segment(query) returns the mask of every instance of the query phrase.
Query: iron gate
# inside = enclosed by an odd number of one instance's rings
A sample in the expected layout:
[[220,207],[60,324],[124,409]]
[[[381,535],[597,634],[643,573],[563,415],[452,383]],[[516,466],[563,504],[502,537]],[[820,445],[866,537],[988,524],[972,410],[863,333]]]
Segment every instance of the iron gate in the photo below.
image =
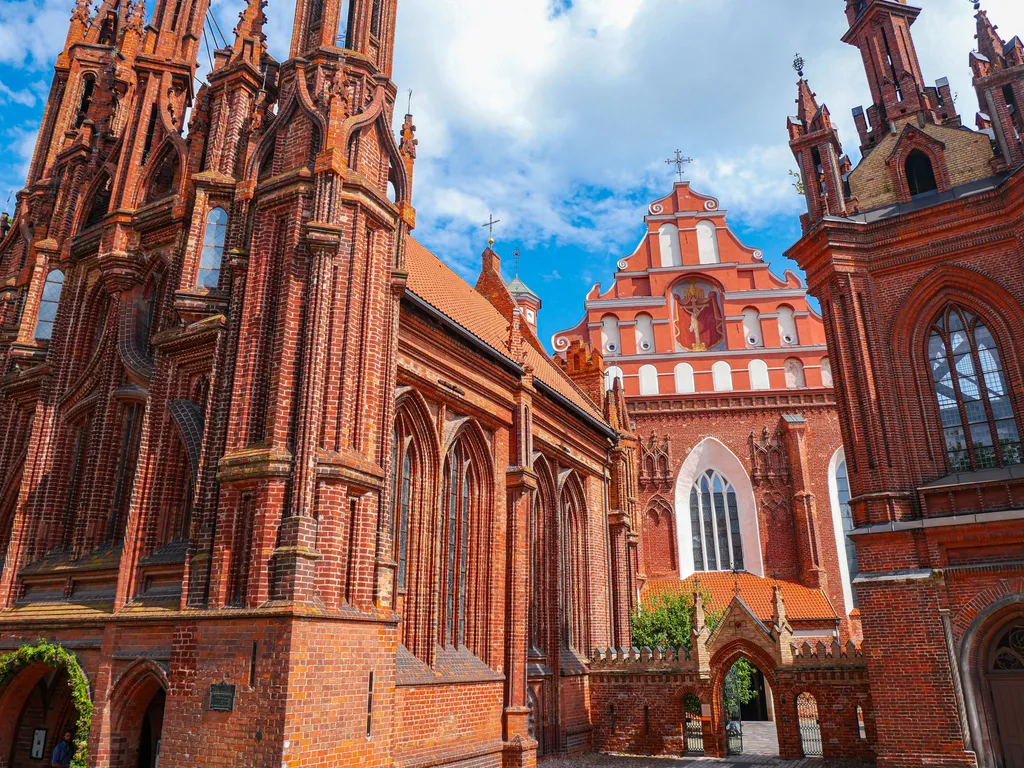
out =
[[704,755],[703,727],[700,715],[687,712],[685,725],[686,729],[686,754],[693,755]]
[[704,755],[703,729],[701,715],[701,704],[699,699],[696,695],[691,693],[685,697],[685,753],[689,755]]
[[823,753],[818,711],[816,700],[813,695],[806,693],[801,693],[797,700],[797,710],[802,750],[805,757],[822,757]]

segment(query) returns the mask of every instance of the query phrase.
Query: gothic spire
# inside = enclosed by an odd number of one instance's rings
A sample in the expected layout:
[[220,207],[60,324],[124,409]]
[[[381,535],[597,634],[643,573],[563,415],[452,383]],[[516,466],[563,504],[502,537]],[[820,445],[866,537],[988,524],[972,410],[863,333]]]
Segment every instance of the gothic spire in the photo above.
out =
[[264,10],[267,4],[266,0],[248,0],[244,9],[239,14],[239,21],[234,30],[235,42],[233,47],[235,59],[244,61],[259,69],[263,54],[266,50],[266,36],[263,30],[267,20]]

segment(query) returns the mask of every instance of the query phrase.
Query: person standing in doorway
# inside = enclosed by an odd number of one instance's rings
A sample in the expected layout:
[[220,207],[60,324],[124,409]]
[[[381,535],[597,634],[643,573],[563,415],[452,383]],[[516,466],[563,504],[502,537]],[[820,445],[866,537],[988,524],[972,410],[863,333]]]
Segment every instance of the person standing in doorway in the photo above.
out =
[[71,731],[66,730],[62,741],[58,743],[54,750],[51,761],[51,768],[69,768],[74,754],[73,735]]

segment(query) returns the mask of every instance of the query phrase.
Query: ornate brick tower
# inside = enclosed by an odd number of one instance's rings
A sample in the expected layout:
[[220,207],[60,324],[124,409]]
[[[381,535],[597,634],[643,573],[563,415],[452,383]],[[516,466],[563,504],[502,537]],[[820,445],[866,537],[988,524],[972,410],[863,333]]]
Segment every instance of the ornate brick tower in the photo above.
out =
[[820,151],[824,172],[808,160],[809,147],[840,146],[825,109],[809,102],[807,81],[799,81],[798,115],[789,119],[791,146],[800,163],[809,197],[803,237],[789,253],[807,271],[810,290],[821,302],[833,369],[849,478],[856,551],[854,589],[861,613],[877,727],[879,766],[962,765],[1010,765],[1021,752],[1024,720],[1011,702],[1024,695],[1013,638],[1024,651],[1024,583],[1021,578],[1024,537],[1021,532],[1024,389],[1018,339],[1024,318],[1024,297],[1019,278],[1024,259],[1020,238],[1024,192],[1017,112],[1024,77],[1019,40],[1003,43],[983,12],[978,14],[979,50],[971,58],[982,111],[977,132],[961,127],[946,83],[924,87],[909,27],[921,11],[891,0],[850,0],[846,8],[851,27],[844,40],[861,48],[874,103],[867,111],[854,110],[864,156],[855,168],[843,170],[843,199],[834,204],[835,170]]
[[79,1],[57,67],[29,177],[0,247],[0,565],[0,621],[6,638],[30,640],[42,628],[71,647],[98,649],[86,661],[95,692],[89,761],[98,766],[149,765],[158,750],[162,767],[224,762],[231,753],[259,765],[310,764],[338,757],[372,767],[390,762],[398,617],[392,611],[395,566],[386,478],[391,460],[399,298],[405,287],[405,243],[415,217],[410,203],[415,137],[408,117],[399,143],[390,130],[396,91],[391,76],[396,0],[299,0],[289,60],[279,64],[266,53],[262,0],[251,0],[240,16],[232,45],[217,51],[209,83],[192,93],[207,0],[160,0],[147,27],[144,5],[106,0],[95,12]]

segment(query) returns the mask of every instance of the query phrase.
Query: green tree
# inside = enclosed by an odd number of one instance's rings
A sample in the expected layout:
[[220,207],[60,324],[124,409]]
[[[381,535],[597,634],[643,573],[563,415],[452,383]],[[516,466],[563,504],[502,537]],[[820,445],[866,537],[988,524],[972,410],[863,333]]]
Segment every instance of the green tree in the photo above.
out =
[[741,657],[735,663],[727,674],[724,683],[724,695],[726,712],[739,719],[740,709],[741,704],[749,704],[757,698],[758,692],[754,684],[755,667],[746,659]]

